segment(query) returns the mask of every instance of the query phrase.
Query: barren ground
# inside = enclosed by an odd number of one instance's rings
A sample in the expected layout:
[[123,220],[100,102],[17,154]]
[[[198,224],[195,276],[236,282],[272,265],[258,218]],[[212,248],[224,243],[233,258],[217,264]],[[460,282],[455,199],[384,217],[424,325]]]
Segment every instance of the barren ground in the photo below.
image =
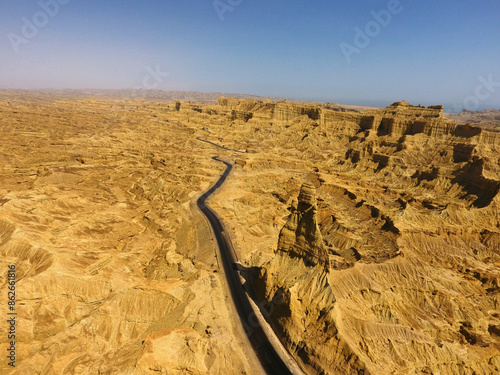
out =
[[[500,372],[500,309],[498,304],[500,267],[500,135],[471,125],[460,126],[444,117],[440,108],[413,107],[403,101],[384,110],[351,108],[259,100],[220,99],[217,105],[176,104],[112,100],[51,100],[45,97],[10,98],[4,95],[0,103],[0,211],[1,295],[6,295],[6,265],[18,265],[18,367],[12,372],[3,360],[0,370],[8,373],[105,374],[233,374],[254,372],[253,360],[235,323],[207,225],[193,203],[224,168],[210,158],[218,154],[236,162],[232,175],[210,203],[226,223],[246,272],[245,277],[256,288],[259,298],[276,304],[268,319],[307,374],[492,374]],[[247,153],[238,155],[198,140],[197,136]],[[0,313],[6,316],[5,302]]]

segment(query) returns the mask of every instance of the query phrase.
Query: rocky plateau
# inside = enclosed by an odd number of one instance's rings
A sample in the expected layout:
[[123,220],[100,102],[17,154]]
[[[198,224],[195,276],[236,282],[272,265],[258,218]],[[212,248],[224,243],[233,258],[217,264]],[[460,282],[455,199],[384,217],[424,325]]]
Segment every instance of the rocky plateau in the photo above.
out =
[[[442,106],[421,107],[401,101],[379,110],[329,104],[299,103],[256,98],[244,99],[221,97],[215,104],[113,98],[63,98],[46,93],[0,92],[0,252],[1,316],[7,316],[7,266],[17,266],[17,368],[0,361],[1,374],[257,374],[259,370],[232,306],[209,227],[196,206],[196,198],[216,180],[225,167],[211,158],[216,155],[234,163],[232,174],[208,204],[219,214],[233,240],[252,299],[272,305],[266,319],[305,374],[407,374],[500,374],[500,133],[471,119],[459,122],[444,115]],[[0,343],[5,348],[8,340],[3,334]]]

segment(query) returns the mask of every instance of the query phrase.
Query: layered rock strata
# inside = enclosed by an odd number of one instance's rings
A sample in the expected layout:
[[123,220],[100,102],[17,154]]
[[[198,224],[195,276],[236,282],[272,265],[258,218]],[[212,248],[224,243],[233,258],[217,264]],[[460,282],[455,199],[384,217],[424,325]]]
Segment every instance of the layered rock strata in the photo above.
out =
[[323,244],[323,240],[318,226],[315,187],[307,182],[301,187],[298,201],[292,202],[291,213],[287,222],[280,233],[275,257],[262,268],[258,284],[258,296],[271,302],[271,313],[267,318],[280,337],[285,346],[294,356],[308,373],[320,373],[326,371],[336,373],[358,373],[365,368],[363,364],[350,348],[348,344],[338,336],[338,329],[334,319],[336,299],[329,281],[329,256]]

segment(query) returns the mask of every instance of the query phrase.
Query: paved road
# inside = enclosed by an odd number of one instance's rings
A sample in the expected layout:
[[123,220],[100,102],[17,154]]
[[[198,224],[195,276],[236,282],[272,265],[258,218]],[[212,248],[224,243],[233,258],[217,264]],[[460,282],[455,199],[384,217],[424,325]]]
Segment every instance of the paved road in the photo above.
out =
[[286,374],[292,374],[281,358],[277,353],[260,325],[256,321],[252,307],[242,286],[238,272],[233,267],[236,262],[236,257],[230,241],[224,231],[223,225],[217,215],[206,204],[206,199],[220,187],[228,176],[232,169],[232,165],[215,157],[211,158],[225,164],[227,168],[215,185],[198,199],[197,205],[210,222],[219,247],[225,275],[230,289],[231,295],[244,328],[251,344],[267,374],[277,375]]
[[246,153],[246,151],[242,151],[228,148],[224,146],[222,146],[213,142],[203,139],[199,137],[196,138],[196,139],[203,142],[208,143],[217,147],[220,148],[230,151],[231,151],[239,153]]

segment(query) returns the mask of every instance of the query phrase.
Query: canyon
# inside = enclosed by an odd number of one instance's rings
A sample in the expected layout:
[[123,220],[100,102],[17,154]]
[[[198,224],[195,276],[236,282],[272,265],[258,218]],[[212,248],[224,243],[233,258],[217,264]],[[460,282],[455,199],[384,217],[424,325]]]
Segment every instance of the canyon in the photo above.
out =
[[[196,199],[218,179],[225,167],[211,158],[215,156],[234,164],[230,177],[206,203],[221,217],[241,264],[241,273],[250,297],[259,305],[271,305],[264,317],[305,374],[494,374],[500,372],[500,310],[499,304],[500,252],[500,136],[493,118],[474,120],[464,114],[461,121],[444,114],[442,105],[423,107],[400,101],[381,109],[254,98],[221,97],[215,102],[162,101],[99,97],[63,98],[52,93],[0,92],[0,268],[1,295],[6,296],[8,264],[17,264],[18,361],[15,370],[0,362],[0,372],[8,374],[251,374],[261,373],[234,310],[209,226],[196,207]],[[7,317],[6,301],[0,312]]]

